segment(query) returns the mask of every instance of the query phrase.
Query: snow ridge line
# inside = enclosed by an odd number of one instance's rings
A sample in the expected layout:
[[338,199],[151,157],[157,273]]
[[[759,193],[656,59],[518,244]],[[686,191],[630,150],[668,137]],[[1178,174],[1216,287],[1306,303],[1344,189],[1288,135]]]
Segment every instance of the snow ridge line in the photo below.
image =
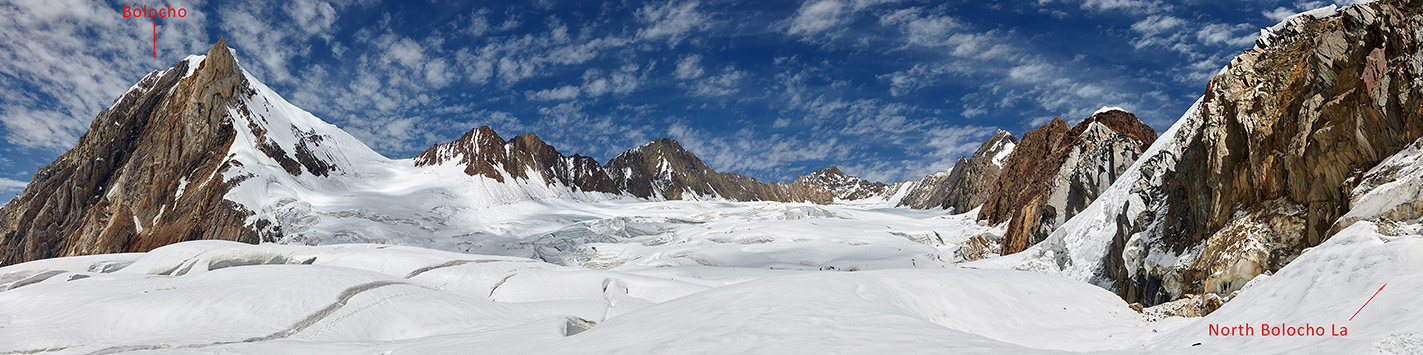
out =
[[53,348],[36,349],[26,350],[22,350],[6,352],[0,354],[34,354],[47,352],[51,352],[62,351],[68,349],[68,347],[57,347]]
[[423,273],[437,269],[451,267],[473,263],[478,264],[482,263],[505,262],[532,262],[532,260],[527,261],[511,260],[452,260],[438,265],[423,267],[415,270],[408,274],[404,279],[410,279]]
[[[395,281],[375,281],[348,288],[342,292],[337,301],[299,321],[291,327],[262,337],[255,337],[239,341],[216,342],[201,344],[190,344],[178,346],[164,345],[136,345],[109,347],[88,353],[90,355],[102,355],[144,350],[175,349],[191,349],[230,344],[259,342],[275,340],[289,337],[312,326],[343,307],[353,298],[361,293],[383,287],[397,285],[408,285],[408,283]],[[58,351],[56,350],[40,350],[44,351]]]
[[52,270],[48,271],[42,272],[14,282],[8,285],[0,285],[0,292],[2,292],[15,289],[44,281],[60,274],[68,272],[64,270]]
[[305,335],[302,340],[311,341],[314,336],[329,329],[334,326],[339,322],[347,318],[366,310],[381,304],[392,299],[409,296],[424,292],[434,291],[427,288],[420,287],[408,292],[401,293],[376,300],[358,309],[352,311],[327,323],[326,325]]
[[491,301],[494,301],[493,295],[497,290],[502,285],[517,274],[517,272],[508,275],[503,278],[491,287],[488,297]]
[[338,297],[338,301],[310,315],[287,330],[280,331],[264,337],[247,339],[242,342],[255,342],[273,340],[287,337],[300,332],[320,321],[336,311],[344,307],[350,299],[361,293],[383,287],[407,283],[394,281],[376,281],[348,288]]

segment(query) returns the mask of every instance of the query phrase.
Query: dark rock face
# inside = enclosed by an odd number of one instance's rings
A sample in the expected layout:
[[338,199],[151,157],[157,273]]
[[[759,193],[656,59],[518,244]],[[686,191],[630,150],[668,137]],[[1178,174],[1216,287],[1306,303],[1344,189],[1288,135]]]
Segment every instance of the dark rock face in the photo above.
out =
[[1067,123],[1057,118],[1035,130],[1026,133],[994,183],[991,192],[979,214],[979,219],[994,224],[1010,222],[1003,238],[1001,255],[1016,253],[1045,239],[1053,230],[1084,209],[1122,174],[1156,139],[1155,131],[1138,120],[1133,114],[1118,110],[1106,110],[1095,114],[1069,129]]
[[738,178],[750,179],[739,176],[720,176],[697,157],[684,149],[676,141],[665,138],[650,142],[642,146],[628,150],[608,161],[604,168],[610,175],[619,190],[640,198],[662,197],[673,200],[684,199],[683,194],[694,194],[708,196],[716,195],[738,200],[751,200],[746,186],[737,186]]
[[980,145],[977,151],[969,158],[961,157],[950,171],[910,181],[902,181],[889,187],[886,192],[886,198],[893,198],[903,190],[896,205],[918,209],[942,208],[955,213],[964,213],[984,204],[1006,161],[1008,156],[1016,147],[1019,140],[1007,131],[999,130],[995,135]]
[[219,239],[256,242],[255,233],[241,227],[248,212],[223,197],[234,182],[224,181],[221,173],[229,167],[223,156],[235,135],[227,109],[240,105],[235,98],[251,90],[222,39],[217,42],[191,77],[183,78],[188,69],[186,61],[163,72],[154,72],[101,113],[75,147],[38,172],[25,190],[0,210],[0,244],[4,249],[0,266],[44,258],[101,253],[140,252],[176,242],[199,239]]
[[[578,155],[565,156],[533,134],[527,134],[505,141],[491,128],[485,126],[471,131],[454,142],[436,145],[414,158],[416,167],[454,163],[463,166],[466,174],[486,177],[501,182],[511,179],[527,180],[538,178],[548,185],[560,184],[582,191],[624,194],[642,198],[662,198],[673,200],[701,197],[722,198],[735,201],[768,201],[830,203],[837,199],[861,199],[876,195],[884,191],[884,185],[846,175],[834,166],[799,178],[791,183],[763,183],[744,175],[717,172],[671,139],[661,139],[627,151],[612,159],[605,165],[599,165],[595,159]],[[529,176],[528,171],[538,172],[538,176]]]
[[[762,183],[753,178],[737,174],[716,172],[674,140],[663,138],[627,151],[610,160],[604,166],[619,191],[641,198],[663,198],[671,200],[687,199],[695,197],[718,197],[736,201],[766,201],[832,203],[837,196],[831,189],[835,187],[816,184],[816,180],[842,179],[829,171],[821,170],[820,178],[804,177],[792,183]],[[846,187],[860,184],[860,182],[842,182]]]
[[[465,167],[464,172],[472,176],[484,176],[500,182],[506,182],[506,177],[526,180],[538,178],[548,185],[561,184],[579,191],[613,193],[618,192],[606,172],[593,158],[577,155],[565,156],[533,134],[521,135],[505,142],[496,132],[486,125],[469,132],[454,142],[436,145],[414,158],[416,166],[438,165],[447,162],[455,162]],[[538,176],[529,176],[528,171],[537,172]]]
[[[1261,272],[1276,271],[1305,248],[1317,245],[1330,236],[1330,227],[1350,206],[1349,193],[1364,172],[1423,135],[1423,51],[1423,3],[1398,1],[1382,1],[1352,6],[1328,17],[1298,16],[1233,60],[1226,71],[1211,80],[1201,102],[1188,116],[1166,150],[1143,163],[1143,179],[1161,182],[1134,190],[1131,198],[1144,204],[1118,216],[1117,237],[1101,278],[1115,284],[1115,291],[1129,302],[1158,303],[1192,294],[1231,292]],[[1152,253],[1179,254],[1200,247],[1201,255],[1188,265],[1155,265],[1142,256]],[[1270,226],[1275,233],[1261,233],[1253,226]],[[1239,247],[1248,244],[1272,245],[1267,249]]]

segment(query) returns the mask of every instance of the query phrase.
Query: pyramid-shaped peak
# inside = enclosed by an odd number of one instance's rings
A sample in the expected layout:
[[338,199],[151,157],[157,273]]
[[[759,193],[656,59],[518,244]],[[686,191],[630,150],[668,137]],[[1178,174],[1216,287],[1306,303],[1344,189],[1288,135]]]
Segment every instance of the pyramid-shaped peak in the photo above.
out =
[[487,125],[483,125],[477,128],[472,129],[459,139],[461,141],[469,141],[474,139],[477,137],[488,139],[492,138],[502,144],[505,142],[501,136],[497,132]]
[[221,37],[206,54],[203,63],[199,69],[205,68],[220,73],[239,73],[237,62],[226,44],[225,37]]
[[684,149],[678,141],[668,138],[662,138],[649,142],[646,146],[651,148],[662,149],[668,149],[675,150],[679,151]]
[[837,175],[844,176],[845,174],[836,166],[833,165],[828,167],[818,170],[812,173],[812,175]]

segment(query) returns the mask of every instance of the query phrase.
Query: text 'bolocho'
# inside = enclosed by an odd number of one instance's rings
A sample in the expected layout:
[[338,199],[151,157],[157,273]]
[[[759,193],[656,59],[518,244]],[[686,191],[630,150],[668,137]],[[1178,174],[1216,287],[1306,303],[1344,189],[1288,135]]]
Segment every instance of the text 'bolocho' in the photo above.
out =
[[181,17],[186,17],[186,9],[182,8],[175,9],[168,5],[163,5],[166,7],[156,8],[149,8],[145,5],[136,8],[126,5],[122,7],[123,17],[160,17],[164,18]]

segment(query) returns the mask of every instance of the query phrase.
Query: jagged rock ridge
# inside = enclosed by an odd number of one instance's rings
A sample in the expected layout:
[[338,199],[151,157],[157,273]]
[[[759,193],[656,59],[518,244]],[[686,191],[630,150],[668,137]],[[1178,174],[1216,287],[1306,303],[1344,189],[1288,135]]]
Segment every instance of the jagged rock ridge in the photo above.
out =
[[1371,179],[1364,174],[1423,135],[1423,52],[1423,4],[1403,1],[1378,1],[1335,11],[1333,7],[1292,17],[1263,33],[1255,48],[1245,51],[1209,83],[1204,95],[1122,179],[1107,192],[1111,200],[1097,203],[1057,231],[1021,267],[1027,269],[1050,268],[1109,287],[1129,302],[1157,304],[1196,294],[1215,294],[1227,297],[1257,275],[1278,270],[1305,249],[1326,240],[1344,212],[1354,209],[1350,196],[1356,185]]
[[579,155],[565,156],[532,133],[521,135],[507,141],[503,140],[494,130],[486,125],[468,132],[454,142],[436,145],[416,156],[413,163],[417,166],[439,165],[451,160],[463,166],[466,173],[472,176],[484,176],[503,183],[507,178],[530,179],[529,172],[537,172],[536,177],[549,184],[556,183],[582,191],[614,193],[618,191],[607,174],[595,159]]
[[902,181],[890,186],[884,196],[897,206],[902,206],[919,209],[942,208],[954,213],[965,213],[983,204],[1007,159],[1018,143],[1018,139],[1007,131],[999,130],[982,144],[972,156],[967,158],[961,157],[950,171],[910,181]]
[[1002,255],[1017,253],[1045,239],[1051,232],[1085,208],[1119,177],[1156,139],[1155,131],[1138,120],[1134,114],[1115,109],[1101,110],[1069,129],[1066,122],[1057,118],[1035,130],[1027,132],[1010,156],[979,213],[979,218],[992,224],[1009,223],[1000,251]]

